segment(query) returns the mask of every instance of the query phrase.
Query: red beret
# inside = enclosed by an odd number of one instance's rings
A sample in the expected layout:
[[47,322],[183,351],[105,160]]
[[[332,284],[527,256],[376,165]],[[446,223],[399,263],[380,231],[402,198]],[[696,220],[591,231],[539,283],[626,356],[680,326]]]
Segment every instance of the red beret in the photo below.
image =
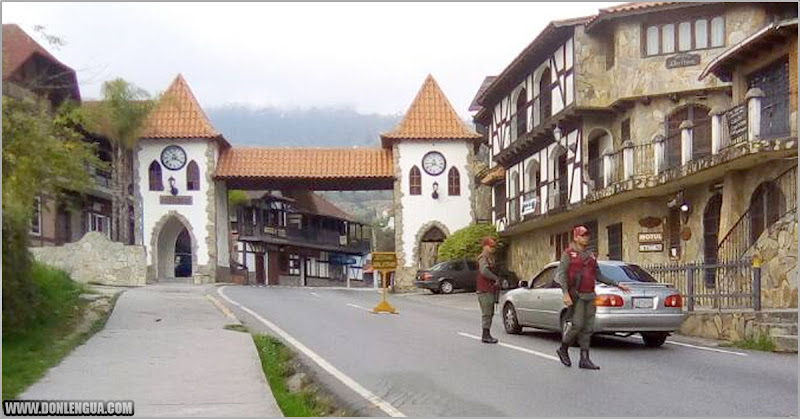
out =
[[482,246],[494,246],[496,245],[496,241],[494,238],[487,236],[482,239]]
[[588,228],[582,225],[581,225],[574,227],[572,234],[573,236],[573,240],[575,240],[580,236],[586,235],[590,234]]

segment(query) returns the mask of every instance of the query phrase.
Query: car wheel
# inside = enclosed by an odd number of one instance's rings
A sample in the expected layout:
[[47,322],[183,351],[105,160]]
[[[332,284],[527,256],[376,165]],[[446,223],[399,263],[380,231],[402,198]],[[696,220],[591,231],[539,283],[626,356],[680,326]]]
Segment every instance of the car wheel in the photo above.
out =
[[450,294],[453,292],[454,288],[453,283],[448,280],[441,280],[439,289],[442,293],[446,294]]
[[503,321],[505,328],[506,333],[511,334],[521,334],[522,328],[518,322],[516,313],[513,305],[509,303],[504,306],[503,315]]
[[641,335],[644,341],[645,346],[650,347],[658,347],[662,346],[665,342],[669,334],[668,332],[642,332]]

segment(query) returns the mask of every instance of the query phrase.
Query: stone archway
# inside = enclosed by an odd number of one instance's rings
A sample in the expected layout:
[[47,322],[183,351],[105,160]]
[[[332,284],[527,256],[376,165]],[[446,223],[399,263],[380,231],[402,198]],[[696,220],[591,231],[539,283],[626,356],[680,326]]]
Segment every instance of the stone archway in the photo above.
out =
[[[154,227],[151,242],[151,253],[152,275],[151,280],[158,282],[175,280],[177,276],[183,277],[179,279],[192,278],[197,272],[197,254],[198,244],[191,225],[186,218],[174,211],[170,211],[159,220]],[[176,256],[176,247],[178,251]]]
[[420,270],[428,268],[437,262],[438,256],[438,248],[446,237],[450,235],[449,229],[443,224],[437,221],[432,221],[421,226],[416,235],[415,241],[414,256],[413,260],[416,265],[415,268]]

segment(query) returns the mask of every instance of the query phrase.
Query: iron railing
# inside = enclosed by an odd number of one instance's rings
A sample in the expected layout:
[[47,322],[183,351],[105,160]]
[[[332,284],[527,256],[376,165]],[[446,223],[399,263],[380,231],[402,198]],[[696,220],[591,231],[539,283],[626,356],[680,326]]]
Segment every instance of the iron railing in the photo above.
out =
[[568,203],[568,184],[566,179],[556,179],[556,180],[548,182],[544,184],[547,192],[546,199],[548,211],[555,212],[565,209]]
[[[757,240],[760,234],[770,226],[765,226],[761,231],[755,230],[753,224],[753,216],[754,208],[750,206],[718,244],[718,260],[727,261],[734,261],[744,256]],[[776,219],[770,221],[776,221],[788,213],[797,209],[797,164],[770,181],[773,187],[772,193],[780,192],[778,199],[782,198],[782,202],[778,202],[781,206],[775,211]],[[764,216],[767,220],[766,213]]]
[[751,308],[760,309],[761,296],[760,291],[760,268],[753,267],[750,259],[742,259],[737,261],[711,264],[696,263],[672,263],[641,266],[646,270],[659,282],[673,285],[681,295],[688,310],[692,311],[697,307],[713,309],[747,309]]
[[640,177],[649,176],[654,174],[654,166],[655,154],[654,145],[650,143],[634,145],[633,157],[634,155],[634,177]]

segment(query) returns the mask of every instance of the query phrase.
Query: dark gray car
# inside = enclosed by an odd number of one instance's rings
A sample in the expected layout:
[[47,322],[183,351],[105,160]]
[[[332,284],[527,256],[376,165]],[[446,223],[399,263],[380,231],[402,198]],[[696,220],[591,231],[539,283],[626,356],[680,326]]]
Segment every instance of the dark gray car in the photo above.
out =
[[462,259],[438,263],[427,270],[418,271],[414,283],[416,287],[430,290],[434,294],[442,293],[447,294],[451,293],[456,289],[465,289],[470,291],[474,291],[476,287],[477,269],[477,263],[474,261]]

